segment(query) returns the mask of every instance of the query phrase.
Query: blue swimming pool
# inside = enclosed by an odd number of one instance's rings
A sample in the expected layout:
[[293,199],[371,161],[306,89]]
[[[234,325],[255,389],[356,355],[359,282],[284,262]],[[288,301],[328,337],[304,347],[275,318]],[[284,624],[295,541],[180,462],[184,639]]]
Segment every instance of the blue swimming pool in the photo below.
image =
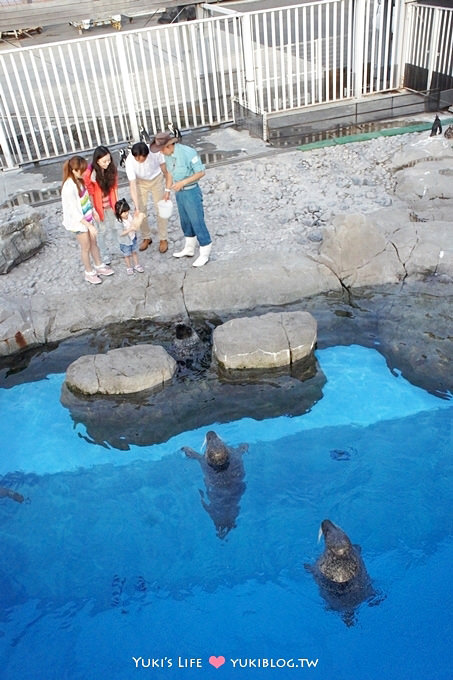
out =
[[[437,398],[389,371],[382,356],[375,350],[354,346],[319,350],[316,356],[327,379],[321,400],[306,415],[258,421],[247,419],[182,433],[163,444],[121,451],[87,443],[59,400],[63,375],[0,390],[1,485],[15,489],[27,499],[22,503],[0,497],[1,556],[0,677],[4,680],[119,680],[133,678],[277,678],[317,677],[323,680],[417,680],[423,677],[450,680],[453,666],[451,564],[453,560],[453,402]],[[360,548],[378,598],[359,607],[354,625],[347,627],[338,613],[328,610],[305,563],[313,563],[324,548],[317,540],[320,521],[327,517],[342,527]],[[213,429],[232,447],[246,441],[250,447],[244,455],[245,485],[236,527],[221,541],[199,494],[204,487],[200,466],[181,452],[183,444],[200,451],[207,429]]]

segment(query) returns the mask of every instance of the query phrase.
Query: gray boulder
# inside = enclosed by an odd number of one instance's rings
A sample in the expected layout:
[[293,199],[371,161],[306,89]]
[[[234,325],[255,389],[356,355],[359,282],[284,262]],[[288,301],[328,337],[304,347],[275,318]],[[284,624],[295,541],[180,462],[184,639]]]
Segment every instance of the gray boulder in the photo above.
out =
[[403,147],[400,151],[395,153],[389,161],[391,168],[395,171],[411,167],[420,162],[442,160],[446,158],[453,158],[453,147],[442,137],[422,137],[417,139],[412,143]]
[[368,215],[357,214],[343,214],[334,218],[331,225],[325,229],[323,242],[319,250],[320,259],[340,280],[347,287],[363,287],[377,284],[396,283],[402,280],[405,275],[404,267],[393,245],[375,225]]
[[400,258],[404,263],[407,277],[423,280],[426,276],[443,274],[451,276],[453,272],[453,248],[451,240],[451,222],[432,221],[427,223],[411,223],[404,225],[393,234],[392,240]]
[[0,296],[0,356],[7,356],[44,342],[44,336],[37,337],[31,318],[30,311],[27,306],[22,306],[11,300]]
[[105,354],[89,355],[83,356],[71,363],[66,372],[66,384],[70,390],[87,395],[112,395],[136,393],[156,387],[161,386],[173,376],[176,369],[176,362],[161,346],[144,344],[111,350]]
[[5,274],[18,264],[31,257],[44,245],[46,238],[46,233],[41,224],[41,220],[40,215],[28,206],[22,206],[14,209],[8,208],[0,211],[0,274]]
[[269,313],[261,316],[233,319],[217,327],[213,334],[213,353],[217,360],[227,369],[266,369],[288,365],[306,357],[312,353],[317,337],[317,325],[315,319],[308,312],[294,312]]
[[420,162],[413,166],[400,171],[395,174],[397,184],[395,192],[397,196],[402,197],[409,206],[429,205],[433,200],[438,199],[442,201],[453,198],[453,177],[452,160],[449,158],[434,163],[430,161]]

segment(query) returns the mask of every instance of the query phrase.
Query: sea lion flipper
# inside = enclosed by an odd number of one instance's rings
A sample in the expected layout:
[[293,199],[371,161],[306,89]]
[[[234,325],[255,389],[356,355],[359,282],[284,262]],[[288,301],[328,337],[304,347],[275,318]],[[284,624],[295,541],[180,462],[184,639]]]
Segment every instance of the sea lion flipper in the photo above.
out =
[[195,459],[201,460],[203,457],[198,453],[191,448],[189,447],[182,447],[182,451],[184,451],[185,455],[190,458]]
[[239,454],[243,454],[247,452],[249,449],[249,444],[247,443],[241,443],[237,448],[237,450]]
[[356,617],[355,610],[351,609],[353,610],[348,610],[344,611],[341,613],[341,617],[343,621],[346,625],[347,627],[351,627],[355,625],[356,621]]
[[209,509],[210,505],[207,504],[205,500],[205,495],[203,490],[201,489],[199,489],[200,498],[202,506],[209,514]]
[[373,591],[372,596],[368,599],[367,603],[369,607],[372,607],[377,606],[383,602],[386,598],[386,594],[381,591]]
[[19,503],[23,503],[25,499],[23,495],[10,489],[6,487],[0,487],[0,497],[7,497]]

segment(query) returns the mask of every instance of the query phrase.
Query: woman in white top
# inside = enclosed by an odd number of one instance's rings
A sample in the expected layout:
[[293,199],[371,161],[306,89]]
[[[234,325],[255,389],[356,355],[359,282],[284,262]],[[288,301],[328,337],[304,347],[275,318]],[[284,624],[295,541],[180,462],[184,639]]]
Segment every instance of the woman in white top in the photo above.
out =
[[[94,221],[94,213],[88,193],[83,180],[83,174],[87,167],[87,162],[82,157],[74,156],[65,162],[63,169],[63,182],[61,194],[63,213],[63,225],[69,231],[75,233],[81,249],[81,258],[85,268],[85,281],[94,284],[101,283],[100,275],[109,276],[114,273],[112,269],[101,262],[99,250],[96,239],[97,231]],[[94,269],[91,263],[91,258],[94,262]]]

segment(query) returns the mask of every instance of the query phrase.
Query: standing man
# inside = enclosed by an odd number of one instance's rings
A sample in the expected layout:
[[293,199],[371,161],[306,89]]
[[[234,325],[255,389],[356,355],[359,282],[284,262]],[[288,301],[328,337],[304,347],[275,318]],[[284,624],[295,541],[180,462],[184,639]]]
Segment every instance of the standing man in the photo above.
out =
[[168,220],[160,217],[156,203],[164,197],[164,179],[167,175],[167,171],[164,156],[160,153],[154,153],[150,154],[148,145],[142,141],[134,144],[125,162],[125,169],[130,185],[130,193],[135,206],[135,214],[144,213],[146,217],[142,222],[140,228],[143,240],[139,248],[140,252],[146,250],[152,242],[151,234],[147,214],[147,206],[149,194],[151,194],[156,211],[160,253],[165,253],[168,249]]
[[205,174],[205,167],[202,163],[196,151],[190,147],[177,142],[176,138],[164,132],[157,134],[150,146],[152,153],[164,156],[167,170],[165,196],[168,201],[170,194],[170,189],[176,191],[176,199],[181,225],[185,238],[185,245],[183,250],[172,254],[178,258],[186,256],[190,257],[194,256],[197,239],[200,246],[199,256],[192,265],[198,267],[205,265],[209,260],[212,244],[210,235],[205,224],[202,194],[198,182]]

